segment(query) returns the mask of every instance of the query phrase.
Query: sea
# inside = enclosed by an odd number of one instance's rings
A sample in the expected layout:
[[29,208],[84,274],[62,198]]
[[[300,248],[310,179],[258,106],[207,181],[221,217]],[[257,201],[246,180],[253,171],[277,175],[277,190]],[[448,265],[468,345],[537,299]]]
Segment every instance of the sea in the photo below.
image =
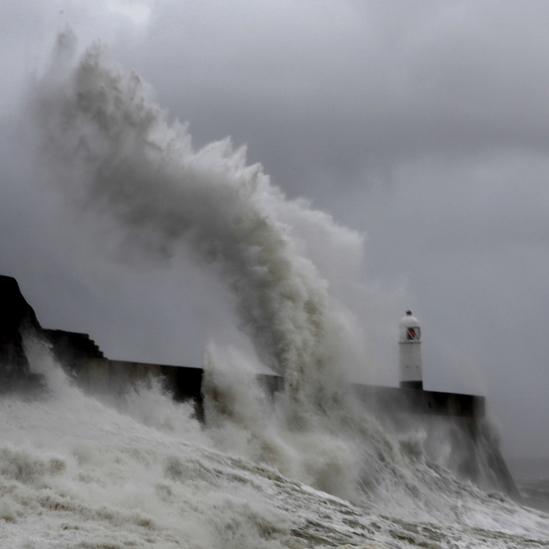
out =
[[[219,422],[213,414],[210,427],[196,420],[191,405],[175,403],[154,384],[130,390],[126,395],[90,394],[80,389],[61,367],[44,344],[32,342],[26,344],[32,370],[44,376],[48,386],[40,393],[3,395],[0,400],[0,547],[13,548],[191,548],[195,549],[368,548],[508,548],[549,547],[549,517],[547,510],[547,481],[522,485],[524,499],[520,504],[497,492],[486,492],[422,457],[420,451],[406,453],[399,441],[381,432],[363,415],[363,430],[351,424],[349,433],[335,433],[322,422],[285,430],[262,417]],[[248,428],[252,420],[258,423],[258,431]]]

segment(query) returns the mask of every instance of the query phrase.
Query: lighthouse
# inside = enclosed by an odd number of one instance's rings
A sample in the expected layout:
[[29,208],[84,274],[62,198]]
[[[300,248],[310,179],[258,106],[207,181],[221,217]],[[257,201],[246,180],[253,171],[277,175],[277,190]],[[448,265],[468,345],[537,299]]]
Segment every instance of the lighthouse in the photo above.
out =
[[417,319],[409,309],[399,322],[399,364],[400,386],[407,388],[423,389],[422,365],[421,348],[421,328]]

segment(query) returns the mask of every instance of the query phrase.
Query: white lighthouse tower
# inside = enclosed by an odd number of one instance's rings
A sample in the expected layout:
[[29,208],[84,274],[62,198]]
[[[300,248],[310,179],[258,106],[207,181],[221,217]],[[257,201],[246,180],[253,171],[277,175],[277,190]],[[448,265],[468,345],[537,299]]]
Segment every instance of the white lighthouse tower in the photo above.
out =
[[421,346],[421,328],[417,319],[409,309],[399,322],[399,361],[400,387],[423,389]]

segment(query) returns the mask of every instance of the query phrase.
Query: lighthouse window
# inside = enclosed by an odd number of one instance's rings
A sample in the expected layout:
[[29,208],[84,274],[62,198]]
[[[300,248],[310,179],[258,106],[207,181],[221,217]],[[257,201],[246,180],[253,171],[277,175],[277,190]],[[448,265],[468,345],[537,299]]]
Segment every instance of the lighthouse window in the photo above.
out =
[[408,327],[406,336],[408,341],[418,341],[420,338],[420,328],[418,327]]

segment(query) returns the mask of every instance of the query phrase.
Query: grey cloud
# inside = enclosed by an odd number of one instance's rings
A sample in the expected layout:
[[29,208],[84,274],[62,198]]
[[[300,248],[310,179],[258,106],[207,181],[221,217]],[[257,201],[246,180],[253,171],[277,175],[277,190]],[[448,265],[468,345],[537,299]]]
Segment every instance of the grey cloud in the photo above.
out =
[[[320,164],[327,155],[331,164],[341,154],[341,166],[349,166],[349,157],[361,156],[374,163],[377,157],[390,158],[435,152],[454,155],[511,146],[545,146],[547,135],[545,92],[548,75],[545,52],[548,44],[538,10],[519,11],[502,5],[493,6],[482,2],[457,9],[454,3],[438,3],[413,15],[399,4],[367,4],[368,8],[303,5],[293,17],[277,18],[261,3],[249,10],[237,4],[232,17],[223,17],[211,5],[192,11],[170,10],[170,25],[160,15],[156,26],[153,21],[143,47],[127,57],[152,79],[175,113],[192,120],[195,131],[207,133],[208,140],[222,129],[239,134],[254,147],[254,140],[246,137],[264,133],[255,127],[274,128],[286,157],[292,161],[295,147]],[[163,74],[166,63],[173,68],[169,75]],[[340,153],[350,148],[355,155]],[[270,152],[262,151],[268,163]],[[334,18],[341,11],[345,17]]]

